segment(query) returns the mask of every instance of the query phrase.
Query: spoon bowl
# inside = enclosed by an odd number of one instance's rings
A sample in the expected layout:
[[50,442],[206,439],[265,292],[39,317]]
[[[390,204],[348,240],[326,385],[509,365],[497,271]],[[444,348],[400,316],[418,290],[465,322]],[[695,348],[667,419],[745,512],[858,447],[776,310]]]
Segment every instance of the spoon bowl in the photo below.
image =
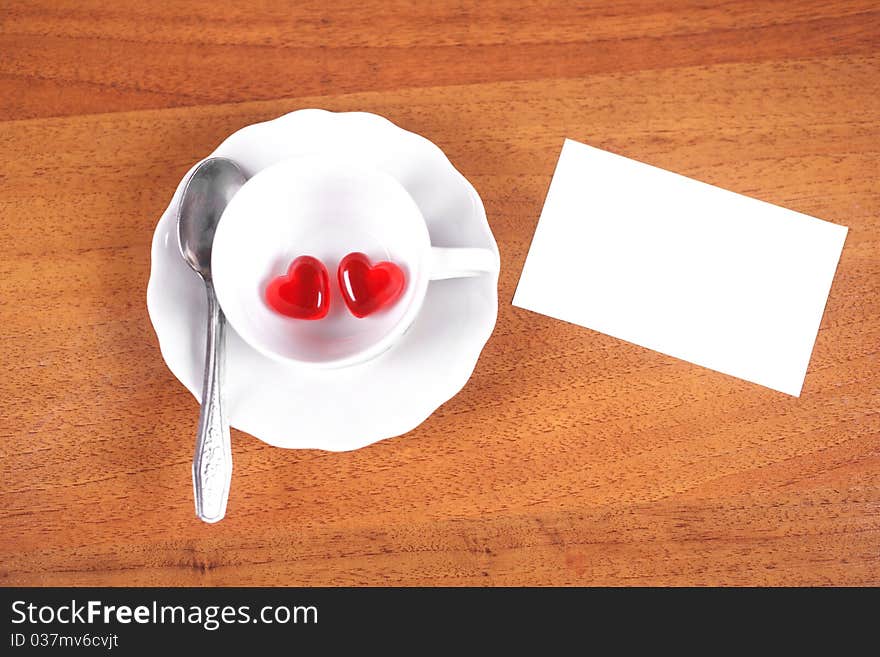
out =
[[240,167],[231,159],[215,157],[203,161],[192,174],[184,189],[178,213],[178,237],[181,254],[190,267],[204,278],[211,278],[211,253],[216,228],[224,210],[231,199],[243,185],[247,179]]

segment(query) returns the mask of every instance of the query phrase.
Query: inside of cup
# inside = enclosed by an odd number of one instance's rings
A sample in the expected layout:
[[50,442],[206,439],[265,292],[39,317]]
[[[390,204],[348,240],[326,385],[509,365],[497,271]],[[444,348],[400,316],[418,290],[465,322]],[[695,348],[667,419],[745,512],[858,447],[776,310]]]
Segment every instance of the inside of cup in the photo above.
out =
[[[215,236],[212,263],[213,275],[218,298],[230,324],[245,340],[261,351],[277,358],[324,365],[346,364],[387,349],[388,341],[407,327],[427,285],[427,254],[431,248],[425,224],[417,205],[398,181],[382,171],[311,157],[283,161],[262,171],[249,180],[226,208]],[[366,254],[372,263],[389,260],[403,269],[407,284],[401,297],[391,306],[359,319],[346,308],[336,275],[341,258],[354,251]],[[321,320],[302,320],[283,316],[268,306],[264,294],[270,280],[286,274],[291,261],[305,254],[322,260],[330,277],[330,305],[328,315]]]

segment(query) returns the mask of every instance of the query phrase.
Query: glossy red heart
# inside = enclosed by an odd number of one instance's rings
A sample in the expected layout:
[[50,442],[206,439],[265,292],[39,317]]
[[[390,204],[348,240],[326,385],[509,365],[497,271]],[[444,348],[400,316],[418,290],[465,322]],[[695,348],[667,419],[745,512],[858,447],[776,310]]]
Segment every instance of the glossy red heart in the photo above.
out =
[[351,313],[357,317],[362,318],[393,305],[403,293],[406,285],[406,278],[402,269],[394,263],[386,261],[373,265],[365,254],[356,252],[346,255],[341,261],[338,268],[338,280],[344,301]]
[[325,317],[329,310],[329,273],[321,261],[311,256],[300,256],[292,261],[286,274],[273,279],[268,285],[265,292],[265,300],[271,308],[280,314],[297,319],[316,320]]

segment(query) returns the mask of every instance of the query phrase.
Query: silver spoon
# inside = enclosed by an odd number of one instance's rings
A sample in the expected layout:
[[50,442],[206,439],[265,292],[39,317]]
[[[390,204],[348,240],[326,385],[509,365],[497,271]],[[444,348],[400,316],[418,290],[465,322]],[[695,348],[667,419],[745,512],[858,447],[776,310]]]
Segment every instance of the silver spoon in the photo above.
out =
[[178,212],[178,235],[180,251],[185,261],[205,282],[208,304],[208,320],[205,365],[201,406],[192,472],[196,515],[207,523],[217,522],[225,516],[232,472],[231,442],[228,422],[224,414],[222,388],[225,357],[225,318],[216,298],[211,275],[211,252],[216,228],[223,211],[230,200],[246,181],[245,175],[235,162],[224,158],[209,158],[201,163],[192,174],[184,188]]

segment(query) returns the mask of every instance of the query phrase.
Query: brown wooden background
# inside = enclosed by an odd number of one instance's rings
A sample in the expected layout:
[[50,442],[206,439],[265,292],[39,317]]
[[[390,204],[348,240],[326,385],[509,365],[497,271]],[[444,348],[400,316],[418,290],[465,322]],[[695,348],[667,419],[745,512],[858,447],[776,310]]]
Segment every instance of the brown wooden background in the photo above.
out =
[[[880,584],[880,310],[878,244],[880,204],[880,10],[875,0],[856,2],[502,2],[259,2],[162,3],[46,0],[26,3],[5,1],[0,17],[0,584],[262,584]],[[144,304],[152,229],[185,170],[240,126],[310,106],[378,112],[438,143],[481,193],[502,254],[499,324],[466,388],[413,433],[346,454],[279,450],[234,431],[235,476],[227,520],[207,527],[193,517],[189,474],[197,405],[162,362]],[[801,398],[795,399],[509,305],[563,138],[570,137],[851,227]]]

